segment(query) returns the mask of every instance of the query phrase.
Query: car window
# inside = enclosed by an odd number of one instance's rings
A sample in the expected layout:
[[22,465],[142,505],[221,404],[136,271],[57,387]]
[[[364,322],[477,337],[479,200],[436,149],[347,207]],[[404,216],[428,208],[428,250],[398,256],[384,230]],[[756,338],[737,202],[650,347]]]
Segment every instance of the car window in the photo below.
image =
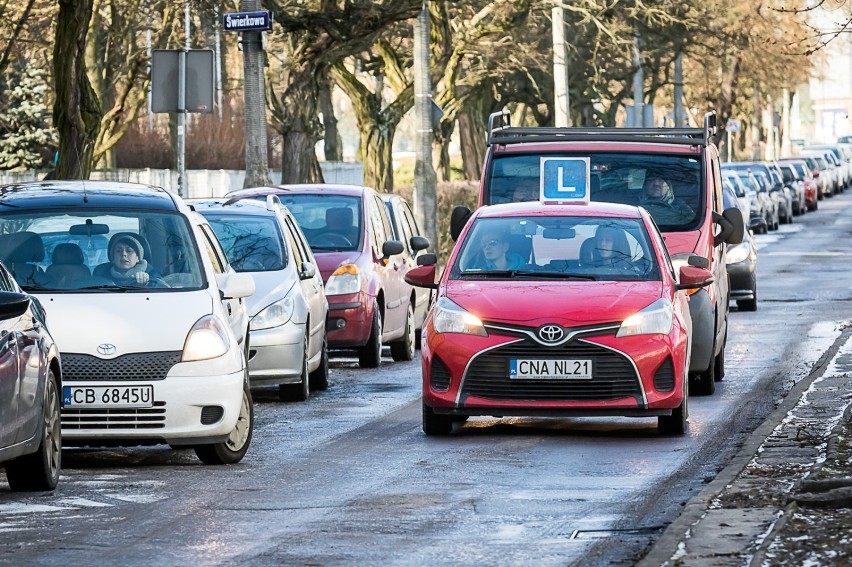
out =
[[[159,211],[67,208],[63,209],[35,210],[0,214],[0,258],[24,290],[36,292],[40,290],[97,292],[114,289],[123,291],[169,289],[201,289],[206,283],[197,246],[187,217],[177,212]],[[126,258],[116,261],[116,249]]]
[[295,260],[297,269],[301,270],[302,263],[306,261],[307,256],[303,249],[299,246],[297,233],[294,226],[293,227],[288,218],[285,224],[285,229],[287,233],[287,238]]
[[16,290],[12,282],[11,276],[8,273],[4,267],[0,267],[0,291],[5,291],[12,292]]
[[[591,170],[590,185],[591,200],[644,206],[663,230],[681,231],[695,229],[703,218],[704,186],[701,164],[696,156],[671,156],[629,153],[585,153],[545,154],[538,153],[527,155],[510,155],[495,157],[488,175],[484,198],[485,204],[538,200],[540,192],[540,165],[542,157],[589,157]],[[650,182],[656,178],[664,180],[670,189],[662,203],[657,203],[658,199],[648,199],[643,189],[646,180]]]
[[223,249],[232,267],[239,272],[259,272],[284,270],[289,260],[283,244],[283,237],[274,216],[266,216],[210,213],[203,212]]
[[333,251],[355,251],[361,248],[364,222],[360,197],[344,195],[324,194],[294,194],[289,193],[279,195],[280,200],[292,214],[314,252]]
[[451,279],[463,279],[487,277],[514,277],[519,271],[528,279],[568,279],[572,278],[610,280],[659,280],[661,276],[644,224],[641,220],[603,217],[575,217],[547,216],[532,217],[478,218],[466,235],[451,271]]
[[203,244],[212,265],[215,273],[220,274],[225,272],[225,265],[223,259],[225,255],[218,245],[215,237],[206,226],[202,225],[201,228],[204,235]]
[[403,224],[407,231],[408,235],[406,239],[406,243],[409,247],[411,237],[421,235],[419,228],[416,223],[413,213],[407,202],[401,200],[400,205],[402,213]]
[[309,245],[294,219],[285,216],[285,225],[292,233],[297,248],[302,256],[303,260],[315,264],[316,262]]
[[374,253],[377,257],[382,257],[382,248],[383,244],[388,238],[389,231],[385,221],[387,214],[384,206],[378,197],[373,197],[368,200],[368,205],[372,237],[372,245]]

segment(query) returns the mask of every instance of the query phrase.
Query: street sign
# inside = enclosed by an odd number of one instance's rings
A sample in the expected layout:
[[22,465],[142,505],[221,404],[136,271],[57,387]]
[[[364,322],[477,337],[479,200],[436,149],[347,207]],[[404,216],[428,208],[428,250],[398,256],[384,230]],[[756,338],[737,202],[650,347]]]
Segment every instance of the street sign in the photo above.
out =
[[541,203],[575,203],[588,204],[590,197],[590,158],[541,158],[540,199]]
[[267,31],[272,29],[272,14],[268,11],[255,11],[253,12],[245,12],[229,13],[223,14],[223,31],[234,32],[259,31]]
[[[210,50],[186,50],[185,105],[185,111],[193,113],[212,113],[214,108],[214,52]],[[181,111],[178,104],[179,72],[179,55],[181,50],[154,50],[152,55],[151,72],[151,93],[152,113],[175,113]]]
[[726,124],[725,130],[732,133],[736,133],[741,131],[741,121],[737,119],[729,118]]

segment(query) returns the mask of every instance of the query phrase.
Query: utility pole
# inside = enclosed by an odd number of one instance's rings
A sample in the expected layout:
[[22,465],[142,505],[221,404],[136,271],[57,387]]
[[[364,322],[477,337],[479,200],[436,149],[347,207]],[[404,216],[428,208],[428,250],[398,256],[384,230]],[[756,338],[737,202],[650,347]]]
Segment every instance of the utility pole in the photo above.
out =
[[639,36],[635,34],[634,38],[633,61],[636,70],[633,77],[634,115],[633,124],[627,125],[640,128],[644,126],[644,73],[642,67],[641,53],[639,47]]
[[439,242],[437,204],[437,178],[432,162],[432,144],[433,140],[432,121],[432,100],[430,66],[430,21],[428,0],[423,0],[421,12],[415,21],[414,40],[415,114],[417,127],[414,200],[414,211],[417,222],[421,228],[425,230],[432,249],[437,253],[440,249]]
[[677,128],[683,127],[685,123],[685,115],[683,103],[683,83],[682,54],[678,54],[675,60],[674,67],[674,127]]
[[185,198],[190,197],[186,171],[186,117],[187,113],[186,106],[186,63],[187,51],[191,48],[190,3],[188,0],[185,3],[184,29],[185,33],[185,48],[178,53],[178,106],[177,117],[178,121],[177,130],[177,157],[178,181],[178,196]]
[[781,138],[781,156],[788,156],[792,155],[791,131],[791,115],[790,94],[789,90],[785,88],[782,93]]
[[[246,171],[244,188],[270,185],[267,154],[267,129],[264,72],[264,55],[261,31],[243,31],[241,42],[243,50],[244,74],[245,134]],[[240,0],[240,12],[255,12],[261,9],[260,0]]]
[[568,86],[567,50],[565,38],[564,10],[561,6],[561,0],[555,0],[556,5],[552,9],[553,64],[554,70],[555,120],[555,127],[570,127],[570,100]]

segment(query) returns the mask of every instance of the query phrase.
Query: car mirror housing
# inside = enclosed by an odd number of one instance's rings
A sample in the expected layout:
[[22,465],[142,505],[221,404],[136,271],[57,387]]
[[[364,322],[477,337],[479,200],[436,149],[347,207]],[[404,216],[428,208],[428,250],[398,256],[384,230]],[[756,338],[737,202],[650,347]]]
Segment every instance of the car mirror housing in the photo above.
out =
[[437,254],[427,253],[426,254],[422,254],[417,257],[416,262],[418,266],[428,266],[437,264]]
[[395,255],[403,253],[405,249],[403,243],[397,240],[388,240],[383,243],[382,249],[382,253],[384,258],[388,258]]
[[464,206],[456,206],[451,213],[450,228],[451,237],[454,242],[458,240],[458,238],[466,225],[472,214],[472,211],[468,208]]
[[12,292],[0,292],[0,320],[12,319],[21,316],[28,310],[31,301],[29,296],[25,294]]
[[701,288],[706,286],[714,282],[714,278],[712,274],[709,270],[689,265],[680,267],[679,278],[679,283],[675,285],[677,290],[687,290]]
[[427,249],[430,245],[430,241],[426,237],[415,235],[410,238],[410,245],[413,251],[416,252]]
[[717,213],[713,212],[713,221],[719,228],[719,232],[714,237],[714,247],[724,243],[733,244],[737,244],[741,243],[744,235],[745,227],[741,212],[736,207],[732,207],[725,210],[721,215]]
[[313,278],[316,274],[316,268],[312,263],[308,262],[302,262],[299,275],[301,280],[305,280]]
[[434,263],[430,265],[424,265],[411,269],[405,276],[405,281],[411,285],[416,287],[420,287],[432,289],[436,289],[439,285],[435,282],[435,278],[437,267]]
[[244,273],[225,273],[221,274],[216,274],[216,280],[220,293],[221,299],[236,299],[250,296],[255,293],[255,283],[253,278],[250,274]]

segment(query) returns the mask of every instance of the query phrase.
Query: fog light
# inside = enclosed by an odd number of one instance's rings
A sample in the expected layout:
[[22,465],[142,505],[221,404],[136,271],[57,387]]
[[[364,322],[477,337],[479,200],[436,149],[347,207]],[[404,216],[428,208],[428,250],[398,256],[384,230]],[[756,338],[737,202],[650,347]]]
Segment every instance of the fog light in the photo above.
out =
[[327,330],[331,331],[335,330],[342,329],[346,326],[346,320],[342,318],[334,318],[328,320],[327,325]]

